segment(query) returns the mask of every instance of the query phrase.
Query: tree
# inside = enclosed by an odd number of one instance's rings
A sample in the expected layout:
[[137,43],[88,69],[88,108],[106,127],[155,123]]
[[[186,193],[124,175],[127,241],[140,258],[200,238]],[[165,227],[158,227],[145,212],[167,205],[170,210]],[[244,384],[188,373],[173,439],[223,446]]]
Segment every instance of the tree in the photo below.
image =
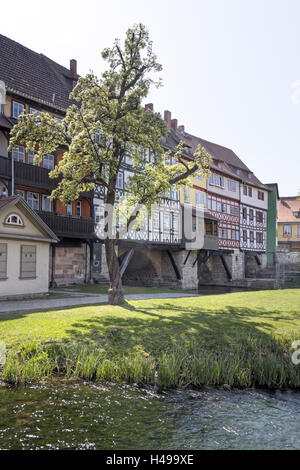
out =
[[[146,98],[152,85],[160,86],[160,80],[154,82],[153,75],[162,69],[153,51],[148,32],[144,25],[138,24],[127,30],[123,48],[119,40],[115,41],[112,48],[105,49],[101,56],[107,61],[108,67],[99,80],[93,73],[79,79],[70,96],[74,103],[68,109],[62,123],[56,121],[47,112],[42,112],[39,116],[24,114],[11,132],[10,151],[18,142],[26,145],[27,150],[38,149],[37,162],[46,154],[52,153],[60,149],[64,150],[63,158],[49,176],[61,179],[51,197],[61,200],[65,204],[79,197],[81,192],[94,190],[95,181],[105,187],[105,205],[115,207],[117,200],[116,182],[118,172],[124,161],[126,155],[130,155],[136,173],[127,183],[132,207],[154,204],[159,201],[161,195],[173,185],[187,184],[189,176],[196,173],[207,174],[210,157],[204,148],[199,146],[190,162],[182,157],[183,142],[177,147],[174,157],[177,164],[168,166],[169,152],[164,151],[161,145],[162,138],[167,135],[167,127],[160,115],[142,107],[142,100]],[[123,292],[118,260],[115,250],[115,240],[108,236],[104,241],[110,281],[109,300],[110,304],[118,304],[123,301]],[[152,162],[145,162],[145,149],[150,149],[152,156]],[[133,221],[137,213],[134,209],[129,218],[129,224]]]

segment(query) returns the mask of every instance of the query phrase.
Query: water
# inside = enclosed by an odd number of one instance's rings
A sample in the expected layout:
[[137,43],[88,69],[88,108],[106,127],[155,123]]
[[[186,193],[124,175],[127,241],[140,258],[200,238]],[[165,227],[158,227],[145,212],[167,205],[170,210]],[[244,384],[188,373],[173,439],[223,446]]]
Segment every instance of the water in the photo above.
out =
[[271,394],[259,391],[228,392],[222,391],[176,391],[157,396],[152,392],[125,387],[108,387],[88,385],[71,385],[66,386],[36,387],[11,389],[0,389],[0,449],[104,449],[108,450],[137,449],[300,449],[300,394],[288,392]]

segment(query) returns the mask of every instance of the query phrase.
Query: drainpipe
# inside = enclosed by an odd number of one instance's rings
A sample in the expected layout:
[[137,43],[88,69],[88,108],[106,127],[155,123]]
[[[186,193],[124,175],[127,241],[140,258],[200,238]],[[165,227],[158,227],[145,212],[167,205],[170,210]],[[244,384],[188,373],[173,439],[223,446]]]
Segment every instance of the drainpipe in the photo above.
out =
[[14,159],[13,152],[11,152],[11,195],[14,196],[14,183],[15,185],[14,180]]
[[86,245],[85,256],[85,282],[86,284],[89,283],[89,256],[88,249],[89,245],[87,240],[85,244]]
[[50,287],[53,288],[56,286],[55,279],[55,248],[56,248],[54,244],[52,245],[51,256],[52,260],[51,265],[51,276]]

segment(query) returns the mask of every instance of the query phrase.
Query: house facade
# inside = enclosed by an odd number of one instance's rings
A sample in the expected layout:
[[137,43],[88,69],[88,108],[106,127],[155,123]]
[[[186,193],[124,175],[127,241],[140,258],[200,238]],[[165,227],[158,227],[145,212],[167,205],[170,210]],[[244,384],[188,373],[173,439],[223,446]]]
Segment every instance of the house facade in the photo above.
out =
[[52,155],[45,155],[43,161],[39,164],[35,164],[34,157],[34,152],[27,152],[21,142],[12,152],[8,153],[9,133],[23,112],[38,114],[42,111],[47,111],[55,120],[61,120],[64,116],[67,108],[71,103],[68,97],[78,78],[75,59],[70,61],[70,69],[61,66],[43,55],[35,52],[5,37],[0,34],[0,80],[5,82],[6,94],[5,104],[1,106],[0,119],[0,194],[20,195],[27,203],[53,231],[59,238],[59,243],[51,246],[51,283],[55,285],[88,281],[90,277],[90,264],[94,239],[93,202],[91,194],[82,194],[80,198],[65,206],[59,201],[52,201],[48,198],[58,182],[48,177],[49,173],[62,157],[63,150]]
[[44,294],[48,293],[49,285],[50,268],[49,264],[50,260],[49,254],[50,250],[50,246],[57,243],[58,239],[53,232],[24,200],[21,196],[0,197],[0,299],[14,296],[18,296]]
[[298,196],[293,197],[283,197],[279,198],[277,207],[278,213],[278,248],[280,251],[295,252],[300,252],[300,201]]

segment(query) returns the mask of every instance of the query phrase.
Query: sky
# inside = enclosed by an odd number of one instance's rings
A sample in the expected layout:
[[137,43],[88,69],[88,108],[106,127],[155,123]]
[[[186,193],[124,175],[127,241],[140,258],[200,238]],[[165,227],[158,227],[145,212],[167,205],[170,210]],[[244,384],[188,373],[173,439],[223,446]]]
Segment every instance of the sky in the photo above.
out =
[[67,67],[71,58],[77,59],[79,74],[83,75],[92,70],[99,75],[106,69],[99,53],[106,47],[110,47],[115,38],[123,39],[127,28],[140,21],[149,28],[154,50],[164,70],[159,74],[163,80],[163,87],[151,90],[147,102],[152,102],[156,111],[170,110],[174,119],[185,126],[185,131],[232,149],[256,175],[264,183],[278,182],[280,196],[295,196],[300,189],[300,55],[299,0],[121,0],[54,0],[47,2],[36,0],[16,0],[12,3],[6,2],[0,4],[1,33]]

